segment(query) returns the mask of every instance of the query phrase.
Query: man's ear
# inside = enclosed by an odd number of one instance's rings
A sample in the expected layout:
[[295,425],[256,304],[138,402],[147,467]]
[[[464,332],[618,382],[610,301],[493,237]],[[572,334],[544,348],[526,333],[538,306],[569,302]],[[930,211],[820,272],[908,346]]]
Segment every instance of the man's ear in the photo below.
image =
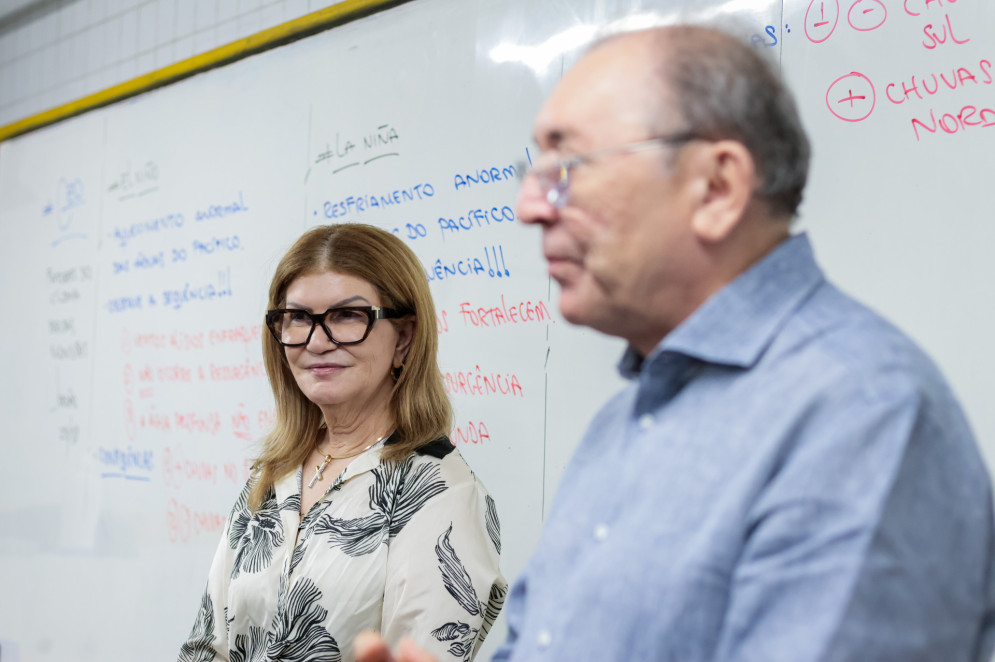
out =
[[756,183],[756,173],[755,162],[746,147],[737,141],[721,140],[707,145],[702,152],[696,155],[696,170],[701,178],[703,191],[698,207],[693,217],[691,226],[694,233],[701,241],[708,243],[722,242],[731,234],[745,214],[752,198]]
[[415,330],[416,320],[415,316],[409,316],[397,327],[398,331],[398,339],[396,345],[392,363],[392,367],[396,369],[402,367],[406,358],[412,342]]

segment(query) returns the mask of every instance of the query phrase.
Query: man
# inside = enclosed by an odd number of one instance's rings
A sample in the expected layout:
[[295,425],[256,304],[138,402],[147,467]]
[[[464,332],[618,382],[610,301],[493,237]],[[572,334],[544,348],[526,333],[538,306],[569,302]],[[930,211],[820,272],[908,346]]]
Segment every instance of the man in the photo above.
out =
[[[566,319],[627,340],[621,370],[632,383],[598,413],[565,474],[536,552],[507,601],[508,638],[495,657],[501,661],[578,660],[987,662],[995,642],[995,541],[990,483],[970,430],[948,387],[929,360],[897,330],[826,282],[806,239],[789,233],[807,176],[808,145],[789,95],[758,54],[727,35],[705,28],[682,26],[619,35],[596,45],[562,80],[535,120],[535,137],[543,155],[521,190],[519,216],[543,230],[543,247]],[[363,662],[390,659],[384,644],[368,637],[357,644]],[[425,660],[413,646],[401,646],[400,660]]]

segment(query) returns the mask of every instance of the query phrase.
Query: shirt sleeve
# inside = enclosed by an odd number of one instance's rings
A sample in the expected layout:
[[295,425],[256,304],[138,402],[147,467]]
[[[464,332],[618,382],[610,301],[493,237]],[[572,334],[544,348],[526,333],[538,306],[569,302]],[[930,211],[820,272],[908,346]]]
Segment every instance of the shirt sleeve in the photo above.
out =
[[442,661],[471,660],[482,642],[504,602],[507,586],[499,568],[500,538],[493,501],[467,469],[467,476],[456,483],[448,483],[446,489],[427,501],[389,542],[381,633],[393,648],[403,636],[410,638]]
[[968,428],[953,399],[937,403],[908,385],[845,386],[797,420],[798,431],[748,515],[746,542],[734,572],[724,623],[714,659],[721,662],[775,661],[987,662],[992,643],[978,623],[991,622],[992,498]]
[[206,587],[191,631],[181,648],[177,662],[204,662],[221,661],[228,662],[228,628],[226,618],[228,589],[234,561],[235,551],[230,544],[233,522],[246,507],[248,492],[252,484],[247,484],[229,515],[213,559]]

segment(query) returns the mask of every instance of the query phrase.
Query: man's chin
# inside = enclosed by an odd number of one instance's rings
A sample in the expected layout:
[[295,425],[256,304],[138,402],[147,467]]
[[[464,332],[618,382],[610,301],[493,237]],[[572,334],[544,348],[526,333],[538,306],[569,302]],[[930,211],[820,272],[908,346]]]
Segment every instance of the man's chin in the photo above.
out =
[[594,319],[592,313],[592,307],[591,303],[583,300],[568,289],[566,290],[561,290],[559,301],[559,309],[562,316],[569,323],[575,325],[591,326]]

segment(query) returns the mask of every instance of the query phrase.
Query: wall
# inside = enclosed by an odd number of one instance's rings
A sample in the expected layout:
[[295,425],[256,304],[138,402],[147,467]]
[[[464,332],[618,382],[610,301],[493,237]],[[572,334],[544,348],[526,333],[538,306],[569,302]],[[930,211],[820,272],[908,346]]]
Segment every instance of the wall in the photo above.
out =
[[338,4],[335,0],[36,0],[17,11],[0,17],[0,126],[97,92],[326,7]]

